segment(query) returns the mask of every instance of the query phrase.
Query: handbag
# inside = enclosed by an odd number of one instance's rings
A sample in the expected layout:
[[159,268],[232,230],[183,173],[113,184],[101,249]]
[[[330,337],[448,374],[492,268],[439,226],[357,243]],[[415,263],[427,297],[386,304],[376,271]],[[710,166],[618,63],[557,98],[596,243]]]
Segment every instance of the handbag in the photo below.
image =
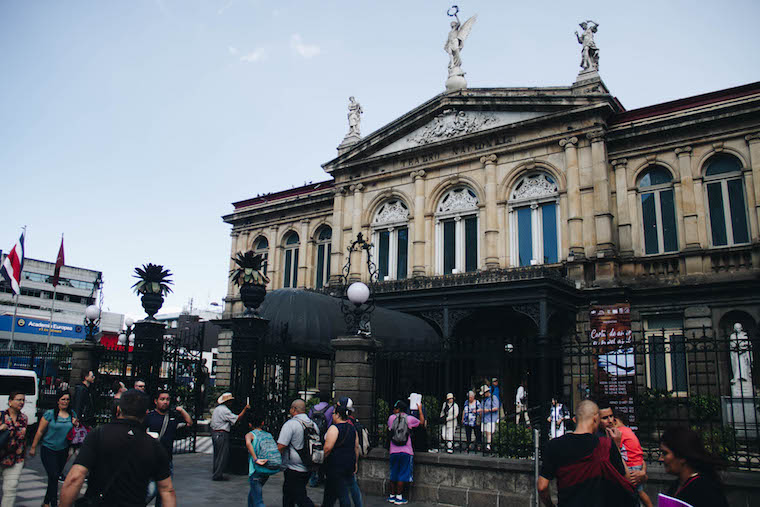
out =
[[[10,437],[10,430],[11,429],[7,428],[0,432],[0,450],[3,450],[6,446]],[[5,410],[0,413],[0,420],[2,424],[4,424],[5,418]]]

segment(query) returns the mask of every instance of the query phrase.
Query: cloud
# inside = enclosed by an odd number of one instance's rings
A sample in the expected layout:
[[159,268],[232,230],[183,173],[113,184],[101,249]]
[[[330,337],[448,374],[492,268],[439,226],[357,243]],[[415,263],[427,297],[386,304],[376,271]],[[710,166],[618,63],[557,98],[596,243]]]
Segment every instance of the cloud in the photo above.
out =
[[228,46],[228,50],[230,54],[230,55],[234,55],[238,54],[238,50],[237,48],[232,46]]
[[292,49],[298,54],[304,58],[308,59],[318,55],[321,53],[321,48],[316,45],[304,44],[300,35],[296,33],[291,36],[290,44]]
[[257,48],[249,53],[240,57],[240,61],[251,63],[257,62],[263,60],[266,56],[266,52],[264,48]]
[[223,14],[226,10],[230,8],[234,2],[234,0],[230,0],[216,12],[219,15]]

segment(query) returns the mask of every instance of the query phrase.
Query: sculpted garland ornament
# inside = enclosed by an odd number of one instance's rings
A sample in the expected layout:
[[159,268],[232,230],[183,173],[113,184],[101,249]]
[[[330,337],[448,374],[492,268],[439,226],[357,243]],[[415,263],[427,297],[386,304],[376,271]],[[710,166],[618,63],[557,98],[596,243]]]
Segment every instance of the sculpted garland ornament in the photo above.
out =
[[478,208],[478,200],[472,191],[466,188],[460,188],[449,192],[442,200],[438,208],[438,213],[446,213],[460,211],[470,211]]
[[422,145],[467,134],[475,132],[486,128],[492,123],[496,122],[495,116],[484,113],[467,113],[463,111],[457,111],[451,108],[436,116],[432,124],[428,125],[422,130],[407,138],[407,141],[416,145]]
[[523,179],[518,185],[512,195],[512,200],[522,200],[532,198],[537,198],[553,196],[557,194],[558,190],[556,183],[544,174],[536,174],[538,175],[529,176]]
[[400,200],[392,200],[382,205],[376,214],[373,225],[392,224],[392,223],[405,222],[408,220],[408,210]]

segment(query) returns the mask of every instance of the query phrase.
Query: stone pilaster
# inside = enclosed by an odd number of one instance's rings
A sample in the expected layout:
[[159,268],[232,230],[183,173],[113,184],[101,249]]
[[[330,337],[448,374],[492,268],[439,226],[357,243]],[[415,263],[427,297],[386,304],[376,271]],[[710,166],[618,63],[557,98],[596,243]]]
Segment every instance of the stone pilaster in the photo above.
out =
[[689,145],[674,149],[678,159],[681,187],[681,204],[684,220],[683,224],[684,230],[684,235],[686,243],[685,250],[698,249],[701,247],[699,239],[698,216],[696,206],[696,202],[693,177],[692,178],[691,155],[692,149]]
[[335,352],[335,358],[334,383],[336,400],[346,395],[352,399],[356,418],[367,426],[372,422],[375,405],[373,386],[374,373],[373,354],[381,346],[375,340],[357,336],[339,336],[331,341],[331,345]]
[[337,187],[334,193],[333,214],[332,227],[333,227],[331,251],[330,284],[335,285],[342,283],[343,251],[343,235],[344,203],[345,187]]
[[608,174],[606,145],[605,140],[605,132],[602,128],[588,133],[587,136],[591,143],[592,166],[594,182],[594,203],[596,238],[596,256],[599,258],[614,254],[615,248],[613,237],[613,217],[611,213],[610,198],[611,194]]
[[413,180],[415,189],[414,212],[414,227],[413,250],[413,264],[412,277],[422,277],[426,276],[425,255],[425,184],[424,179],[426,175],[425,170],[420,170],[409,173]]
[[282,249],[279,243],[279,226],[271,226],[271,240],[269,244],[268,267],[268,276],[270,279],[269,289],[274,290],[282,286],[282,282],[279,275],[279,265],[280,265]]
[[[362,192],[365,188],[363,184],[358,183],[350,186],[349,189],[352,193],[352,212],[352,238],[356,238],[361,231],[361,216],[363,209],[363,196]],[[353,251],[350,253],[351,259],[351,271],[349,274],[349,281],[356,281],[361,279],[362,251]]]
[[486,200],[485,207],[485,237],[486,257],[485,261],[487,269],[499,269],[498,243],[499,233],[497,210],[497,195],[496,166],[498,159],[497,155],[491,154],[480,159],[485,169],[485,196]]
[[569,254],[574,260],[585,258],[585,253],[583,243],[583,220],[581,210],[580,178],[577,149],[578,140],[576,136],[567,139],[563,139],[559,142],[560,146],[564,148],[565,154],[565,165],[567,177],[568,212],[569,244]]
[[622,158],[611,161],[615,173],[616,195],[618,230],[618,243],[621,255],[626,256],[633,256],[632,226],[627,199],[628,198],[627,187],[627,159]]
[[[752,184],[747,186],[747,194],[752,193],[754,198],[754,209],[753,218],[758,227],[756,230],[760,229],[760,132],[745,136],[750,151],[751,179]],[[753,239],[756,241],[760,239],[760,231]]]
[[70,379],[70,385],[73,386],[81,382],[84,375],[90,371],[95,372],[97,378],[98,362],[99,353],[104,347],[101,345],[87,341],[76,343],[71,345],[72,353]]
[[[225,313],[232,315],[236,311],[234,302],[232,300],[240,294],[236,284],[232,283],[228,277],[227,301],[225,309]],[[237,255],[237,239],[239,235],[239,232],[233,231],[230,235],[230,246],[231,244],[230,252],[229,269],[233,270],[236,264],[232,259]]]
[[310,284],[309,279],[309,267],[312,265],[310,257],[309,246],[310,241],[309,234],[309,225],[310,223],[308,219],[305,219],[300,222],[301,227],[299,233],[300,237],[299,252],[298,273],[297,288],[305,288]]

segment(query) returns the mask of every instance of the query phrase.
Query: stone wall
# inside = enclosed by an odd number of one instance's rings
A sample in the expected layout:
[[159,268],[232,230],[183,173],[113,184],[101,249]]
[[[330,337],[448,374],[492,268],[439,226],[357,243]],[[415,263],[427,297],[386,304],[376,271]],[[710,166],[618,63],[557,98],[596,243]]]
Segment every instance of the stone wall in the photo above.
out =
[[[499,459],[475,455],[423,453],[414,456],[414,482],[410,492],[410,500],[436,503],[440,505],[484,507],[530,507],[535,505],[535,486],[534,463],[530,460]],[[760,474],[747,472],[730,472],[722,475],[729,505],[733,507],[760,507]],[[388,454],[386,449],[373,449],[367,457],[361,459],[359,470],[359,485],[365,494],[388,495]],[[665,473],[659,463],[649,467],[646,491],[656,504],[657,494],[668,489],[674,477]],[[552,483],[553,494],[556,503],[556,484]]]

